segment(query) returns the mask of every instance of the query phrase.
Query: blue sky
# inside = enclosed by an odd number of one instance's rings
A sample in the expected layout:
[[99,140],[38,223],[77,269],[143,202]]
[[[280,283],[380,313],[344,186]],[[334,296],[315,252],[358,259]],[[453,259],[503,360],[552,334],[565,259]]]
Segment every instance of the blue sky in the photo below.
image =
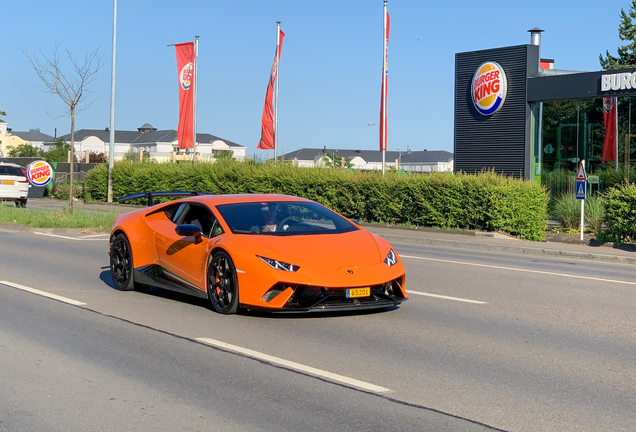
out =
[[[176,129],[178,121],[178,88],[175,52],[168,44],[194,40],[194,35],[200,35],[199,62],[198,132],[210,133],[247,147],[246,154],[265,156],[265,151],[257,150],[264,98],[275,49],[276,20],[286,34],[279,71],[279,151],[287,152],[304,147],[321,148],[378,149],[378,126],[365,126],[378,121],[382,65],[382,0],[237,0],[233,1],[195,0],[184,2],[157,0],[118,0],[117,52],[116,130],[134,130],[147,122],[159,129]],[[529,28],[543,28],[542,57],[556,59],[556,68],[589,71],[600,70],[598,56],[606,50],[616,54],[620,8],[629,9],[629,0],[542,1],[516,2],[493,0],[485,2],[454,1],[388,0],[391,28],[389,48],[388,127],[388,150],[453,150],[454,53],[530,43]],[[3,17],[0,108],[7,112],[8,126],[19,132],[38,127],[44,133],[62,135],[70,132],[69,118],[52,118],[47,112],[60,115],[66,107],[58,97],[43,93],[37,77],[24,60],[23,50],[32,54],[37,49],[49,55],[57,43],[80,58],[99,47],[106,64],[87,97],[95,103],[76,117],[76,129],[100,129],[110,126],[110,76],[113,0],[56,2],[23,0],[0,2]]]

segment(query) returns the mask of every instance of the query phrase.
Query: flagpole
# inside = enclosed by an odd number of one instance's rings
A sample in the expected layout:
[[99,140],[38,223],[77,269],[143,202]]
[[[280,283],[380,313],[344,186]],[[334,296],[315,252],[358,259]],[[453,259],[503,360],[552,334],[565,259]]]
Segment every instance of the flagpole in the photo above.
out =
[[113,197],[112,186],[112,173],[114,165],[114,161],[115,153],[114,149],[115,131],[115,91],[116,69],[116,27],[117,5],[117,0],[113,0],[113,24],[112,47],[111,81],[110,117],[109,144],[108,170],[107,189],[107,202],[111,202]]
[[274,148],[275,152],[274,163],[276,166],[278,153],[277,154],[278,140],[278,103],[279,81],[279,67],[280,45],[280,25],[281,21],[277,21],[276,53],[275,59],[276,65],[276,71],[275,94],[274,123]]
[[381,136],[382,152],[382,175],[385,176],[385,162],[387,143],[387,126],[386,122],[387,114],[386,110],[387,106],[387,48],[388,50],[386,33],[387,29],[387,0],[384,1],[383,16],[383,84],[382,82],[383,105],[382,109],[383,117],[381,120],[382,128]]
[[197,156],[198,145],[196,137],[197,131],[197,103],[198,81],[198,44],[199,38],[198,34],[195,38],[194,46],[195,58],[193,68],[193,145],[194,149],[193,162],[195,164]]
[[614,100],[615,101],[614,105],[615,109],[614,108],[615,120],[615,133],[614,131],[615,139],[615,168],[618,173],[619,166],[618,155],[618,97],[615,97]]

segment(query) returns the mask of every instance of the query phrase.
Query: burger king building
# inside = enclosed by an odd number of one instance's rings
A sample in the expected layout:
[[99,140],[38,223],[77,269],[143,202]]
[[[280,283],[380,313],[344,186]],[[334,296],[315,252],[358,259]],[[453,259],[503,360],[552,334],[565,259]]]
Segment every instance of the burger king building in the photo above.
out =
[[[455,78],[454,144],[454,171],[472,173],[489,170],[515,177],[538,181],[542,175],[558,169],[572,169],[581,159],[586,160],[588,172],[600,163],[605,131],[601,107],[603,98],[636,95],[636,69],[622,69],[618,71],[581,72],[553,69],[554,61],[541,59],[541,29],[531,29],[531,44],[460,53],[456,53]],[[581,101],[569,117],[564,117],[557,123],[544,124],[544,105],[553,101]],[[625,157],[618,155],[622,162]]]

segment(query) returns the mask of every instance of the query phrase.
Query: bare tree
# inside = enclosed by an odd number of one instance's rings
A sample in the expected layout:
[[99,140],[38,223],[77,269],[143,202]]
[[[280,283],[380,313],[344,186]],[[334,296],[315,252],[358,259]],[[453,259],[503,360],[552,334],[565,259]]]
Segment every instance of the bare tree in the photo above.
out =
[[71,122],[71,147],[70,170],[69,213],[73,213],[74,159],[74,137],[75,117],[76,113],[89,108],[94,101],[87,102],[84,96],[90,92],[89,87],[95,80],[100,69],[104,66],[103,57],[99,53],[99,48],[84,57],[83,62],[74,57],[71,51],[66,50],[66,57],[70,63],[69,69],[63,72],[58,53],[58,46],[56,45],[50,57],[39,50],[31,55],[23,50],[26,61],[35,71],[43,84],[43,92],[58,95],[67,106],[63,114],[54,117],[63,117],[70,116]]

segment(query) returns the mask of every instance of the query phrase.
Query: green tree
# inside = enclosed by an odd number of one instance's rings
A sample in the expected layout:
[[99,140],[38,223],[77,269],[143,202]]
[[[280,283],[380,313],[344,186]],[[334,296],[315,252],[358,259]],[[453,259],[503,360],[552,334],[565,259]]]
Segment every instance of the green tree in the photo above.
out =
[[222,151],[214,154],[213,157],[218,160],[221,159],[233,159],[234,157],[234,153],[230,150],[224,150]]
[[28,144],[22,144],[18,146],[13,148],[9,152],[9,157],[42,157],[44,153],[43,150],[35,146]]
[[60,137],[51,145],[49,150],[44,156],[46,161],[50,163],[53,162],[68,162],[68,153],[71,149],[71,145],[64,140],[64,139]]
[[[59,58],[56,45],[51,56],[47,56],[40,50],[31,55],[24,51],[25,60],[33,69],[42,83],[44,92],[58,96],[67,107],[64,116],[69,115],[71,122],[70,136],[71,140],[71,147],[74,152],[75,119],[76,113],[89,108],[92,102],[86,102],[86,97],[90,92],[89,87],[95,80],[97,75],[104,64],[98,49],[84,57],[83,63],[73,56],[71,52],[67,50],[67,58],[70,64],[66,72]],[[74,183],[73,179],[74,169],[73,165],[75,158],[73,157],[70,162],[70,173],[69,212],[73,213],[73,191]]]
[[636,20],[636,0],[632,0],[628,13],[621,7],[620,20],[620,24],[618,29],[620,40],[627,43],[617,48],[617,56],[612,56],[607,50],[605,59],[601,53],[599,56],[599,60],[602,68],[606,70],[611,69],[619,69],[636,67],[636,26],[634,20]]
[[5,112],[1,110],[0,111],[0,115],[2,116],[6,116],[7,115],[6,112]]

